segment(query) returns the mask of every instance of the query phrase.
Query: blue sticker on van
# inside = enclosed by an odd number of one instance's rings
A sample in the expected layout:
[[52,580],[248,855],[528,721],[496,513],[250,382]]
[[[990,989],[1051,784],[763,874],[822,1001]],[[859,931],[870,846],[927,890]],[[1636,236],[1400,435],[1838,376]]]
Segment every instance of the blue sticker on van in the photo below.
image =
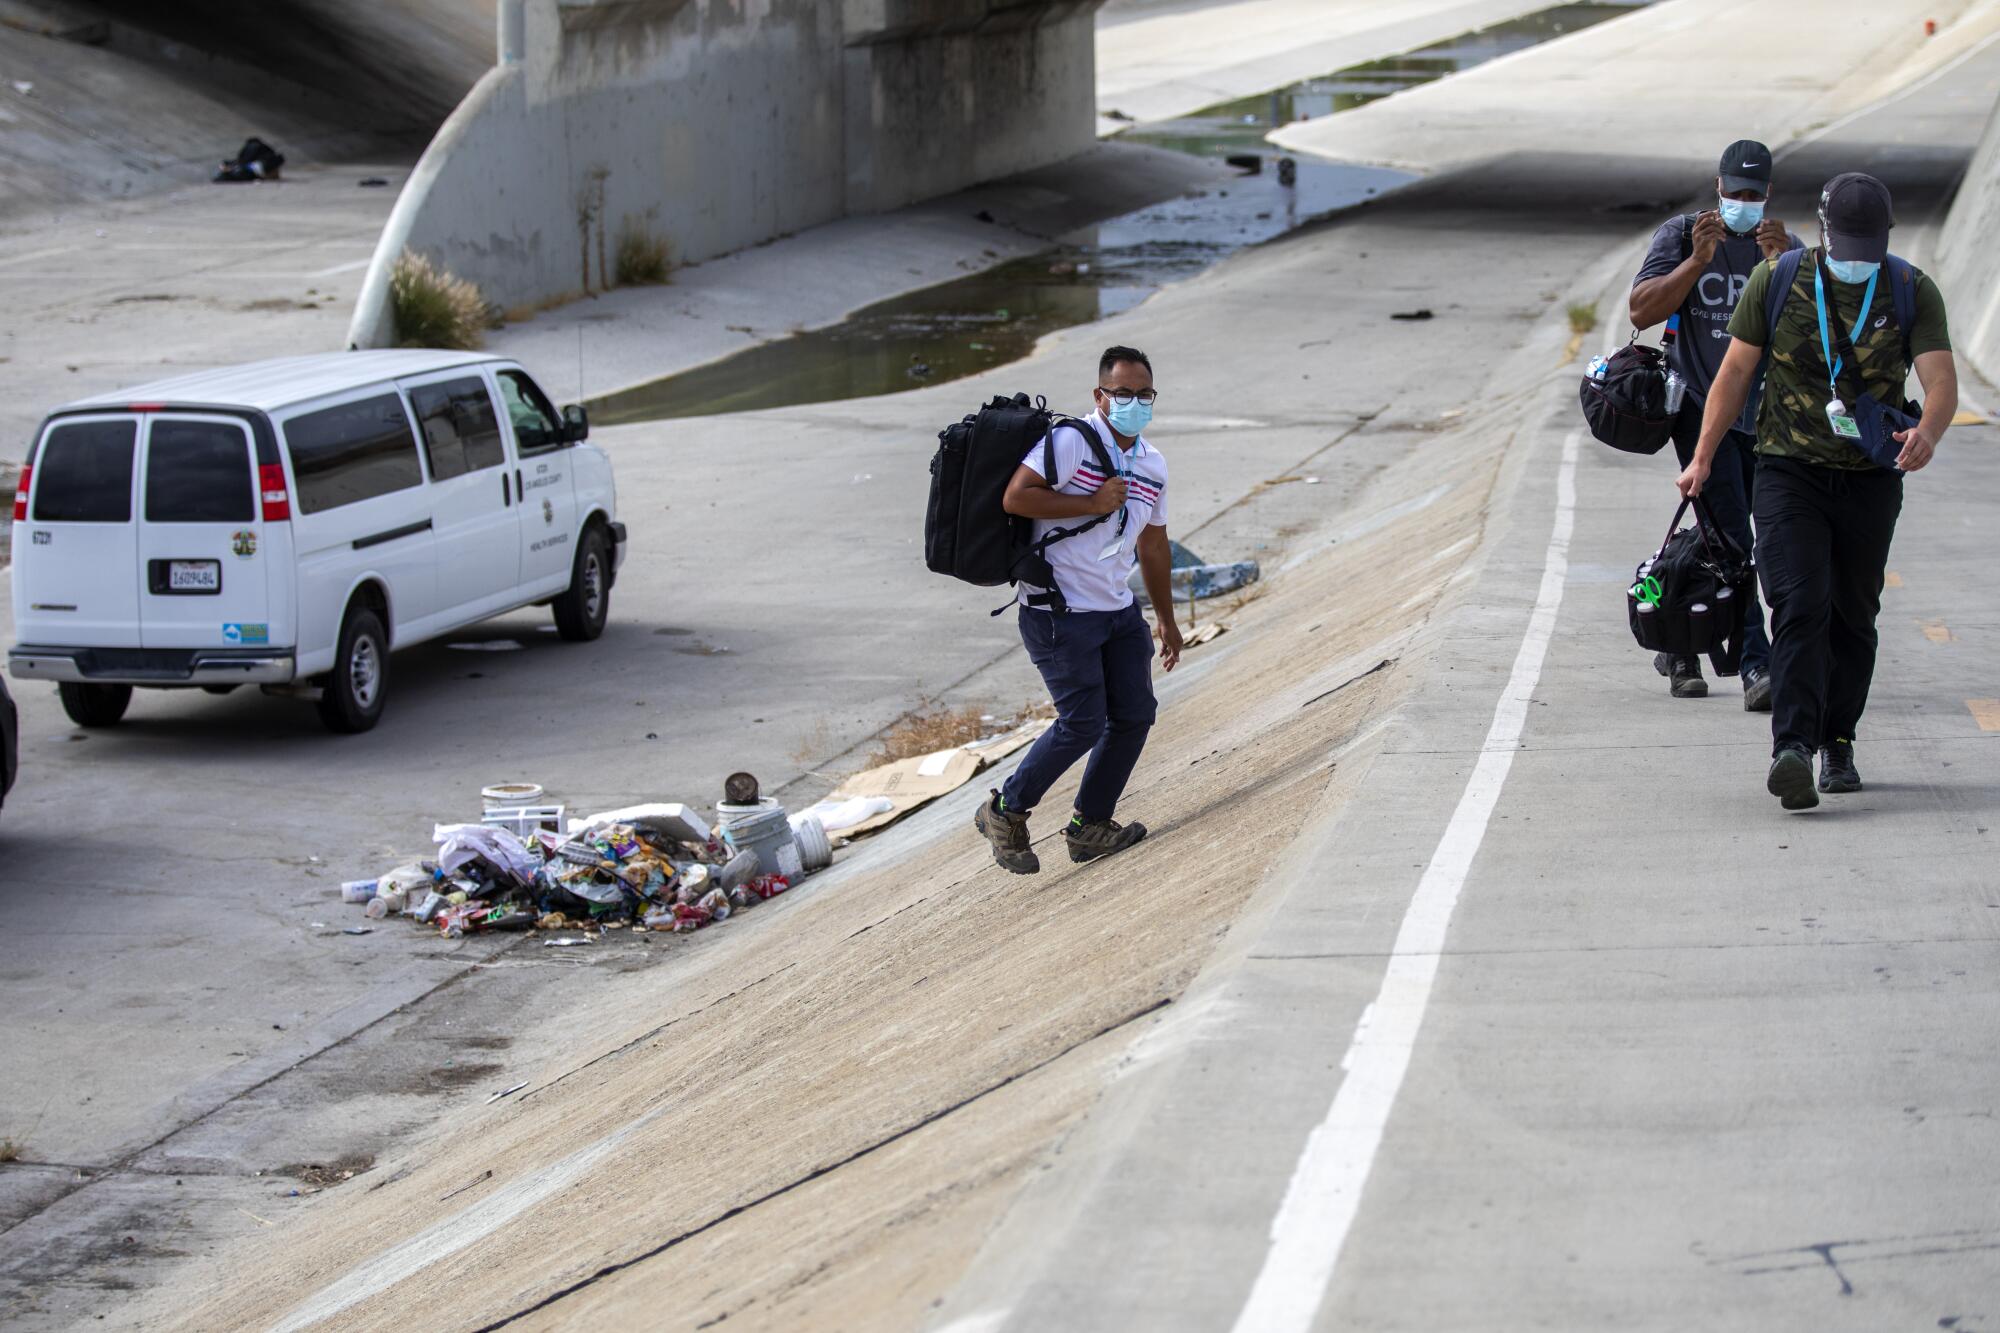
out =
[[269,643],[268,623],[225,623],[222,628],[223,636],[226,642],[235,645],[263,645]]

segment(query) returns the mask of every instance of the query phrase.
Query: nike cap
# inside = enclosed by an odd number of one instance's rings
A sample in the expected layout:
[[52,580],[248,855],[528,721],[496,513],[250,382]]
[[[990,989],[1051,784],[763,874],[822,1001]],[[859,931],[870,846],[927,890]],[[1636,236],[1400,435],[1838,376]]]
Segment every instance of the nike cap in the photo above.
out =
[[1880,180],[1863,173],[1845,173],[1830,180],[1823,189],[1819,207],[1819,217],[1829,257],[1834,260],[1883,262],[1888,254],[1888,232],[1894,224],[1890,192]]
[[1721,155],[1717,170],[1725,193],[1754,189],[1767,197],[1770,191],[1772,154],[1764,144],[1750,140],[1740,140],[1731,144]]

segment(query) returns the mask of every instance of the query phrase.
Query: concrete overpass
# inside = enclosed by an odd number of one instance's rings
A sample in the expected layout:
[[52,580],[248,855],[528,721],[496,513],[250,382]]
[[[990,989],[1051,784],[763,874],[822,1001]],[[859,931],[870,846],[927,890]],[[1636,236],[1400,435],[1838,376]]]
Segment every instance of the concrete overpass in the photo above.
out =
[[720,0],[503,0],[499,13],[499,60],[442,126],[397,203],[360,296],[349,339],[355,346],[386,346],[395,336],[387,298],[389,269],[407,247],[478,285],[488,300],[506,309],[548,304],[611,286],[619,235],[637,229],[665,242],[675,263],[700,261],[851,214],[880,211],[1072,156],[1094,142],[1093,16],[1099,0],[784,0],[749,7]]

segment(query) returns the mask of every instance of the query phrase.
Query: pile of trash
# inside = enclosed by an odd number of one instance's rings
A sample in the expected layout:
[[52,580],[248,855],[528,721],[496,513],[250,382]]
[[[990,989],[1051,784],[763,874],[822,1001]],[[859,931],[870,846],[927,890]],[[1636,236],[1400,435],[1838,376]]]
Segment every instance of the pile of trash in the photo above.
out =
[[447,939],[483,931],[634,928],[681,933],[699,929],[789,890],[802,876],[831,862],[831,847],[814,819],[793,823],[775,801],[754,799],[749,804],[721,806],[725,825],[717,831],[682,804],[638,805],[564,823],[561,806],[489,808],[483,823],[437,824],[433,857],[397,866],[376,878],[343,883],[341,896],[377,920],[399,915],[436,928]]

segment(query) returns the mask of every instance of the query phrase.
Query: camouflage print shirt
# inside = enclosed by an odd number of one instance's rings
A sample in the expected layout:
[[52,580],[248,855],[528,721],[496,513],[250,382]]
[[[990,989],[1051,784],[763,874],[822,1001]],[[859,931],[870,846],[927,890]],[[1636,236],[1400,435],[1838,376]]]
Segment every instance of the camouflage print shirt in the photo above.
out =
[[[1753,271],[1727,328],[1733,338],[1770,351],[1758,423],[1757,452],[1843,469],[1866,470],[1876,466],[1858,448],[1834,435],[1825,412],[1832,393],[1820,338],[1814,282],[1820,250],[1815,246],[1803,256],[1793,288],[1780,312],[1775,332],[1767,327],[1766,302],[1773,264],[1761,261]],[[1903,406],[1908,372],[1885,264],[1862,333],[1854,339],[1862,386],[1884,404]],[[1913,269],[1915,320],[1910,339],[1910,356],[1951,349],[1943,297],[1930,277]],[[1835,318],[1851,333],[1867,285],[1829,284],[1829,334]],[[1851,387],[1855,383],[1852,371],[1843,367],[1842,380]]]

